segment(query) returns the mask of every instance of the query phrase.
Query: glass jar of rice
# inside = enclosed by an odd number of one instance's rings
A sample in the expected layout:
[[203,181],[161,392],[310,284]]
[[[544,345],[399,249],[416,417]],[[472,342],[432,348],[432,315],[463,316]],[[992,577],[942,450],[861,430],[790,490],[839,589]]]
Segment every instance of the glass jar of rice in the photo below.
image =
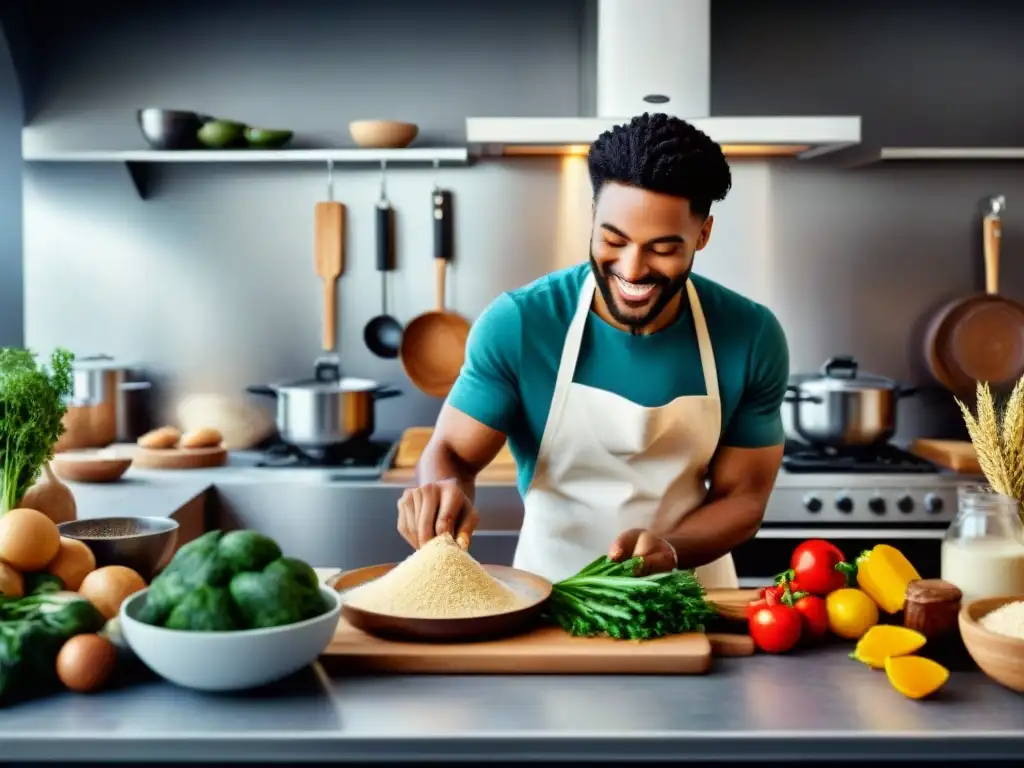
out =
[[1021,505],[1017,500],[998,493],[986,486],[963,486],[958,489],[958,514],[945,533],[941,555],[941,578],[955,585],[963,592],[963,601],[992,597],[1024,595],[1024,525],[1021,521],[1020,511]]

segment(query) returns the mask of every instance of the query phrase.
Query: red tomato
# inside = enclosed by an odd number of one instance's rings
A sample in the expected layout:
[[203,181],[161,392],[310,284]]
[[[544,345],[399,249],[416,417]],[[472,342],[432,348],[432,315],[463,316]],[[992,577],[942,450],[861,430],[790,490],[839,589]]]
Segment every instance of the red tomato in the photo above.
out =
[[781,604],[763,606],[754,611],[750,617],[748,623],[751,636],[757,646],[762,650],[769,653],[784,653],[792,649],[800,641],[802,625],[801,614],[794,608]]
[[747,604],[747,609],[746,613],[748,618],[759,608],[778,604],[782,602],[785,594],[785,585],[781,584],[777,584],[773,586],[763,588],[758,591],[758,597],[753,601]]
[[803,636],[809,640],[819,640],[824,637],[828,629],[828,618],[825,599],[817,596],[806,595],[798,598],[794,603],[794,608],[801,616],[803,628]]
[[823,540],[810,540],[800,544],[794,551],[790,561],[794,579],[799,585],[799,591],[804,591],[816,596],[826,596],[830,593],[845,586],[846,582],[845,574],[836,570],[836,566],[845,560],[843,553],[835,545]]

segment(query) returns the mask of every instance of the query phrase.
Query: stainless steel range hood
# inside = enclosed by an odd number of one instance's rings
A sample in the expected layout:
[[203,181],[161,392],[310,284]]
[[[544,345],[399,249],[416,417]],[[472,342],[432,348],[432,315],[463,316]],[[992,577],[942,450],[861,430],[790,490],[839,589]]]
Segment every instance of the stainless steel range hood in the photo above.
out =
[[661,111],[687,119],[720,143],[728,155],[765,157],[778,156],[814,157],[861,143],[861,120],[859,116],[710,117],[710,0],[597,0],[597,116],[574,118],[467,118],[467,141],[478,153],[508,155],[585,154],[589,144],[607,129],[644,112]]

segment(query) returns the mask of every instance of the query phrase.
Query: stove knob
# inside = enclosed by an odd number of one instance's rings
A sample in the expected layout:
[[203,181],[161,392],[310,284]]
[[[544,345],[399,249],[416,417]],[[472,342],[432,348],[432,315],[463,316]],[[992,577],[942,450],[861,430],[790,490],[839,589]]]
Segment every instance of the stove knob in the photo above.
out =
[[908,495],[903,495],[898,499],[897,504],[898,509],[903,513],[909,513],[913,511],[914,506],[914,502],[912,497]]
[[869,500],[868,505],[871,512],[877,514],[884,514],[886,510],[886,504],[885,499],[879,496],[874,496]]
[[841,512],[848,514],[852,512],[854,507],[853,499],[844,494],[836,497],[836,508]]
[[803,502],[805,509],[812,513],[817,513],[821,511],[823,507],[821,499],[816,496],[810,494],[804,497]]
[[927,494],[924,499],[924,505],[927,512],[934,514],[940,513],[943,509],[943,499],[939,496],[935,494]]

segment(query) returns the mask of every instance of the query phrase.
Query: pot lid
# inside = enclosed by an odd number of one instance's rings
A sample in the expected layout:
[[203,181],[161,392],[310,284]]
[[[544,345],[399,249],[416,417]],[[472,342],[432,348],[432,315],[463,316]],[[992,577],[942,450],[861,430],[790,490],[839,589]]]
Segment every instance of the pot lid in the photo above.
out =
[[348,377],[335,380],[324,380],[310,379],[273,385],[273,389],[282,390],[299,389],[307,391],[330,393],[359,392],[373,392],[382,388],[381,384],[373,380]]
[[823,365],[819,374],[801,375],[795,378],[795,383],[804,388],[833,391],[852,391],[868,389],[887,390],[898,389],[898,384],[891,379],[871,374],[861,374],[856,359],[851,356],[838,356],[830,359]]

